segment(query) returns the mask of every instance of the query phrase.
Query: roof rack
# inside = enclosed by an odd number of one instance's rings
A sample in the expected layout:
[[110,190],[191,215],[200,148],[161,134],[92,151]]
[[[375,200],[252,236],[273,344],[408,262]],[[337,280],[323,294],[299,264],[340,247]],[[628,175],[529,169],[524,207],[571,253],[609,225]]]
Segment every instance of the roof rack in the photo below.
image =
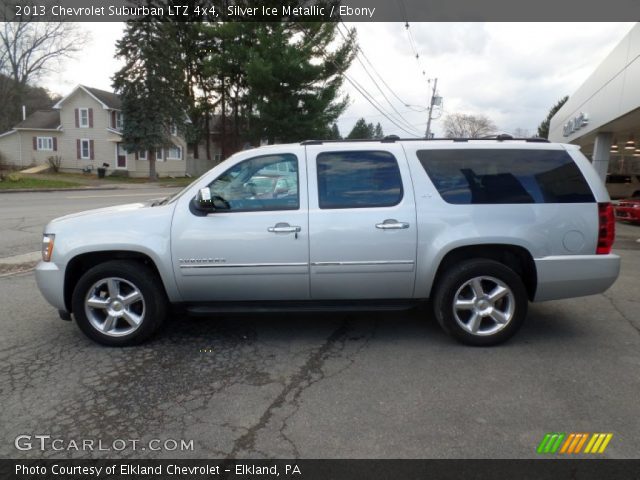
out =
[[369,142],[392,143],[399,141],[450,141],[455,143],[473,141],[497,141],[499,142],[507,140],[512,141],[523,141],[529,143],[550,143],[548,139],[537,137],[524,138],[516,137],[506,134],[476,138],[469,138],[465,137],[455,138],[446,138],[442,137],[436,138],[401,138],[396,135],[390,135],[380,139],[353,139],[331,140],[306,140],[299,143],[302,145],[321,145],[327,143],[343,143],[347,142],[362,143]]

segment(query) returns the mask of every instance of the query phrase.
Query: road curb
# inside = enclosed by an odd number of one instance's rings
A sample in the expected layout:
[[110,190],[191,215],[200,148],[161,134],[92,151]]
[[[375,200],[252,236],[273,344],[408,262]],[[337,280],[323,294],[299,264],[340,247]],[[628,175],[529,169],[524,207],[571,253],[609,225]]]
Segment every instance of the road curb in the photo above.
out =
[[73,192],[96,191],[128,190],[139,190],[161,188],[179,188],[181,187],[166,185],[148,185],[150,186],[126,187],[122,186],[104,187],[87,187],[65,188],[37,189],[12,189],[4,190],[0,189],[0,194],[5,193],[23,193],[46,192],[44,193],[53,192]]
[[0,264],[0,272],[3,272],[3,267],[14,267],[10,269],[8,269],[4,273],[0,273],[0,279],[3,278],[8,277],[19,274],[28,273],[34,270],[36,266],[37,262],[32,263],[28,263],[16,265],[10,265]]
[[57,192],[80,191],[90,191],[103,190],[107,191],[112,190],[118,190],[122,188],[116,187],[79,187],[77,188],[62,188],[40,189],[14,189],[0,190],[0,194],[3,193],[23,193],[46,192]]

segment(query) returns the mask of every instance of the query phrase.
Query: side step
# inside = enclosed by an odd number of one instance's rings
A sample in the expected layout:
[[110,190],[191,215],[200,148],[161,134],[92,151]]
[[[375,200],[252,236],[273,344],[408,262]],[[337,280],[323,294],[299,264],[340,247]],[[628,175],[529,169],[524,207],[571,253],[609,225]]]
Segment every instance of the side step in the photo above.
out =
[[225,314],[293,312],[334,312],[339,311],[350,312],[357,311],[361,312],[374,311],[396,311],[407,310],[418,305],[421,301],[411,300],[367,301],[278,301],[254,302],[218,302],[186,304],[180,306],[189,313],[195,315]]

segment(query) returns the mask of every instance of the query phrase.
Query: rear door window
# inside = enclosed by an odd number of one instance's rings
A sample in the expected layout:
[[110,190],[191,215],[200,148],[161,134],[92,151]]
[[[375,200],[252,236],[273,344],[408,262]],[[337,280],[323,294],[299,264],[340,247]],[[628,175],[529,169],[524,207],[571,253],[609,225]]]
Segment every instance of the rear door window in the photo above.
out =
[[397,160],[391,153],[383,151],[348,151],[344,152],[324,152],[317,155],[317,166],[319,205],[321,209],[363,208],[370,207],[385,207],[397,205],[401,201],[403,194],[402,182]]
[[516,204],[539,203],[582,203],[595,201],[592,193],[580,170],[566,151],[559,150],[507,149],[439,149],[418,151],[417,155],[420,162],[444,200],[453,204]]

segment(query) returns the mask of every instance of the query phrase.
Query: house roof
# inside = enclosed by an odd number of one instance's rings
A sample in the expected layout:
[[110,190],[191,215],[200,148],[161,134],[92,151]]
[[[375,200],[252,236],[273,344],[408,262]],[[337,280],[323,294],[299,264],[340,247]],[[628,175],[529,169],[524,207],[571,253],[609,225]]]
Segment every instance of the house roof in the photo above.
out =
[[83,87],[87,90],[94,96],[109,108],[119,110],[121,109],[121,101],[120,96],[112,92],[102,90],[88,87]]
[[60,109],[63,103],[69,98],[74,95],[77,90],[80,89],[86,92],[90,96],[94,98],[97,102],[101,104],[104,109],[110,109],[121,110],[121,101],[119,96],[115,93],[81,85],[77,85],[70,93],[55,104],[53,108],[56,109]]
[[36,110],[33,114],[29,115],[26,119],[15,125],[14,129],[47,129],[56,130],[60,125],[60,115],[59,111],[53,110]]

